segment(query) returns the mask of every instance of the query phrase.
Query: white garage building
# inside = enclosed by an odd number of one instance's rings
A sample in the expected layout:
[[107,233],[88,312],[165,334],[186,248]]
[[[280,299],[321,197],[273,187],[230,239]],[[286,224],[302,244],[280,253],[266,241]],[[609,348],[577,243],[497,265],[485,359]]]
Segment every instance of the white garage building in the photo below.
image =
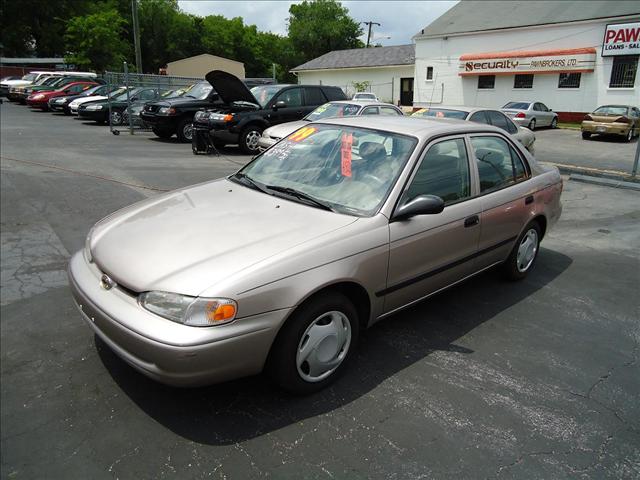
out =
[[397,46],[365,48],[333,51],[314,59],[291,70],[298,77],[298,84],[319,84],[340,86],[349,97],[357,91],[355,84],[367,84],[365,90],[375,93],[380,100],[395,104],[411,106],[413,102],[414,58],[414,44]]
[[539,101],[560,114],[560,120],[581,120],[584,114],[603,104],[640,104],[640,77],[637,73],[640,50],[640,1],[521,1],[515,2],[463,0],[425,28],[414,37],[416,51],[414,93],[414,108],[437,104],[500,107],[511,100]]

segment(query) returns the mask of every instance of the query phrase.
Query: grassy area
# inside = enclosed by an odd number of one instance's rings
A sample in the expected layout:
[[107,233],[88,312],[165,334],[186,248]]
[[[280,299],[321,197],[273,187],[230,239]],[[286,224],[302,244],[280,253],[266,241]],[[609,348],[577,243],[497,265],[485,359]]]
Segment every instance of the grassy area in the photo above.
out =
[[580,128],[581,122],[559,122],[558,124],[558,128],[580,130]]

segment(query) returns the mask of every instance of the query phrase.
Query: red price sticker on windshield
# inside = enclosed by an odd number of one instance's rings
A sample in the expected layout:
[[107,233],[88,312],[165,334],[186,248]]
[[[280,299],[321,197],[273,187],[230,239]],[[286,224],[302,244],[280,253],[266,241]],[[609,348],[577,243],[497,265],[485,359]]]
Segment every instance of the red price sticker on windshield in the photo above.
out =
[[351,177],[351,169],[352,151],[352,147],[353,137],[351,133],[344,133],[342,137],[341,152],[341,171],[342,175],[347,177]]

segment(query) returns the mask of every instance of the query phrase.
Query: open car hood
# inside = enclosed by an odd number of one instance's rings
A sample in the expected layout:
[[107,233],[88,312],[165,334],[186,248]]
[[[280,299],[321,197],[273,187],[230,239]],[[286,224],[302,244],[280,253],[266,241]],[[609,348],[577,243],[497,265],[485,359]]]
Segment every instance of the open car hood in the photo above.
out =
[[259,106],[260,104],[243,82],[237,77],[224,71],[214,70],[206,74],[205,78],[213,87],[225,104],[230,104],[239,101],[243,101],[253,103]]

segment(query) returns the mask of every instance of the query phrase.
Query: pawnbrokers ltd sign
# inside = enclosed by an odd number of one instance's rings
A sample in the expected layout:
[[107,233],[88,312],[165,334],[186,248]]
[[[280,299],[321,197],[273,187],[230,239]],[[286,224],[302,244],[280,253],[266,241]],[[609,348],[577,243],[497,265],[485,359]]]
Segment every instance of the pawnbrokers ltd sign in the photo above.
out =
[[596,52],[595,48],[579,48],[573,49],[538,51],[521,51],[473,54],[465,54],[460,57],[459,75],[463,76],[478,75],[523,74],[530,73],[585,72],[592,72],[595,66]]

